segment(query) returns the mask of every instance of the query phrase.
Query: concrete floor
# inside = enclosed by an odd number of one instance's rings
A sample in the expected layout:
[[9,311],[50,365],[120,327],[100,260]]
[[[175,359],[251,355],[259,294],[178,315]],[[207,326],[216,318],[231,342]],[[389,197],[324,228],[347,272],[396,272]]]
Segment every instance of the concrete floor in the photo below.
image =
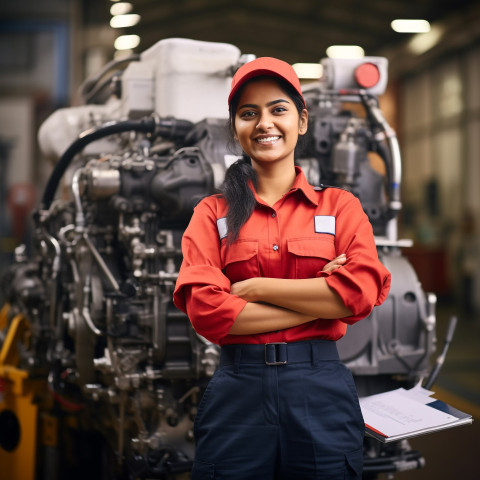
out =
[[396,473],[394,477],[380,476],[381,480],[392,478],[396,480],[480,480],[480,314],[456,312],[455,306],[440,304],[437,310],[437,327],[438,345],[437,352],[441,351],[450,315],[456,315],[458,320],[454,338],[437,381],[431,389],[436,392],[436,397],[465,412],[472,414],[474,420],[472,425],[462,426],[412,439],[410,443],[412,448],[421,452],[426,462],[426,466],[419,470]]

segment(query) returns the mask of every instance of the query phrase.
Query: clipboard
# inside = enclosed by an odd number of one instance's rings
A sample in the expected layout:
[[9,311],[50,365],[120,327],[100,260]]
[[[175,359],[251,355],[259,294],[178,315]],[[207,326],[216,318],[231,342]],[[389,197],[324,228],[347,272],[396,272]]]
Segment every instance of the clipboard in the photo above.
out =
[[463,425],[471,424],[473,420],[472,415],[461,411],[438,399],[432,398],[433,392],[418,386],[408,390],[402,388],[382,393],[360,398],[360,405],[364,419],[366,434],[383,443],[388,443],[439,431]]

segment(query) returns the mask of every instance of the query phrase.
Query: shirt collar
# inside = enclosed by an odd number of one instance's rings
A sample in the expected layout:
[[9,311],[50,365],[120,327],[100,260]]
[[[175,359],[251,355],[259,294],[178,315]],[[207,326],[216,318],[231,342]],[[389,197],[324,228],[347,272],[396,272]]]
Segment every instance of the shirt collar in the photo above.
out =
[[295,166],[296,174],[296,178],[290,192],[300,190],[308,201],[310,201],[313,205],[318,206],[318,197],[314,188],[311,184],[309,184],[302,169],[298,166]]
[[[309,202],[318,207],[318,202],[314,187],[308,183],[303,171],[299,166],[295,166],[296,176],[294,183],[289,191],[286,195],[289,195],[294,192],[300,191]],[[253,186],[251,181],[249,181],[249,185],[255,197],[256,201],[260,204],[264,204],[264,203],[257,194]]]

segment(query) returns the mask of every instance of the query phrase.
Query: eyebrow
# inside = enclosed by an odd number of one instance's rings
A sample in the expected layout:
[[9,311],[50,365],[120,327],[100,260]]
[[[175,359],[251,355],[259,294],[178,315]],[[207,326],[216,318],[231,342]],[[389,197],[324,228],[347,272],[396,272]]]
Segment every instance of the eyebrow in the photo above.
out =
[[[265,105],[268,107],[279,103],[290,103],[288,100],[284,99],[278,99],[269,102]],[[249,108],[258,108],[258,105],[252,104],[245,104],[243,105],[238,107],[238,109]]]

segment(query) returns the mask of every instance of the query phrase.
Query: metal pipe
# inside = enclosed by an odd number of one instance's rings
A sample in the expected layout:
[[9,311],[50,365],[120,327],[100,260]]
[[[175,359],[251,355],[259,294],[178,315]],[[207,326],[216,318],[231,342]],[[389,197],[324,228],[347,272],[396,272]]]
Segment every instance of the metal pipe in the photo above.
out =
[[95,335],[99,336],[103,336],[104,334],[103,332],[96,327],[91,318],[90,313],[88,307],[83,307],[82,311],[82,315],[85,321],[90,329]]
[[397,137],[395,131],[390,127],[378,105],[377,100],[373,97],[361,96],[371,118],[381,129],[385,136],[390,153],[390,164],[386,166],[390,176],[389,180],[390,208],[393,212],[397,212],[401,210],[401,202],[400,193],[402,169],[400,149]]
[[71,188],[74,200],[76,211],[75,223],[78,230],[83,231],[85,224],[85,218],[83,213],[83,209],[81,201],[80,191],[79,184],[79,179],[83,169],[78,169],[75,173],[72,179],[72,184]]
[[61,250],[59,242],[52,236],[45,232],[43,232],[45,236],[51,243],[55,251],[55,255],[52,264],[52,280],[55,285],[52,289],[51,293],[50,318],[50,325],[53,331],[55,327],[56,312],[57,302],[57,287],[56,283],[58,279],[58,273],[60,270],[60,264]]
[[93,256],[98,265],[107,278],[111,285],[115,291],[119,291],[120,287],[115,278],[108,267],[98,251],[85,233],[82,238],[86,244]]

